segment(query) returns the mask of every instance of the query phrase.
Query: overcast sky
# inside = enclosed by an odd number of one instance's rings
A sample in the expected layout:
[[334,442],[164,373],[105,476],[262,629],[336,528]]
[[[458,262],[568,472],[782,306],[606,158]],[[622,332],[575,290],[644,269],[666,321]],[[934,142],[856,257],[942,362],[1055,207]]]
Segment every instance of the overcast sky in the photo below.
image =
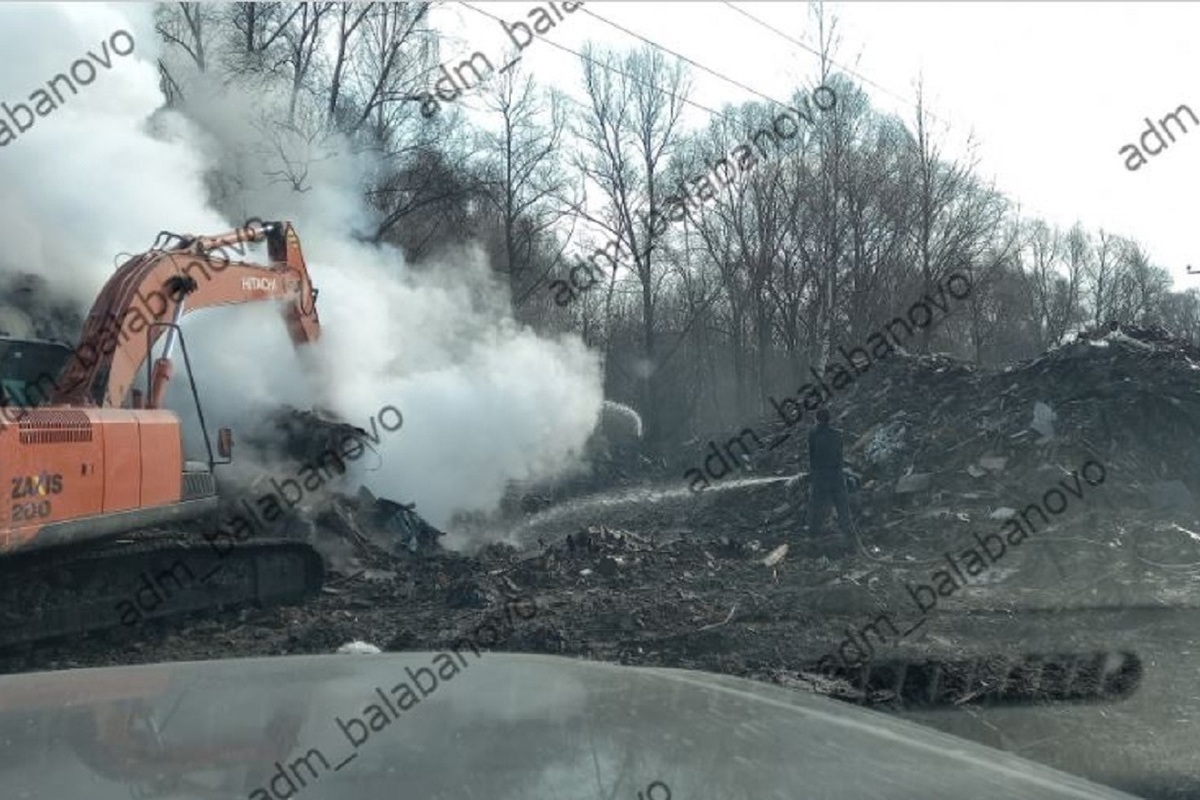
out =
[[[1021,202],[1024,211],[1066,227],[1079,219],[1090,231],[1101,227],[1139,240],[1155,262],[1171,271],[1178,289],[1200,284],[1200,276],[1187,276],[1186,264],[1200,268],[1196,179],[1200,174],[1200,130],[1182,136],[1135,172],[1127,170],[1119,148],[1138,140],[1148,116],[1155,120],[1187,103],[1200,117],[1200,88],[1196,37],[1200,34],[1200,3],[1130,3],[840,2],[826,4],[827,16],[836,16],[841,41],[834,60],[884,88],[866,85],[876,107],[911,118],[915,81],[923,74],[929,108],[949,128],[942,138],[949,154],[964,155],[967,136],[975,135],[980,175],[993,180],[1006,195]],[[664,3],[593,2],[584,8],[767,95],[785,100],[792,87],[812,82],[818,58],[720,2]],[[546,39],[578,51],[586,40],[623,47],[642,43],[577,10],[524,50],[521,66],[540,80],[579,94],[579,60],[547,43]],[[434,22],[454,40],[444,43],[443,60],[481,51],[498,67],[511,45],[498,23],[459,3],[437,10]],[[818,36],[805,2],[733,3],[792,38],[813,46]],[[716,108],[756,96],[694,68],[692,100]],[[508,21],[525,20],[535,4],[527,2],[470,3]],[[691,108],[689,122],[702,123],[706,113]]]

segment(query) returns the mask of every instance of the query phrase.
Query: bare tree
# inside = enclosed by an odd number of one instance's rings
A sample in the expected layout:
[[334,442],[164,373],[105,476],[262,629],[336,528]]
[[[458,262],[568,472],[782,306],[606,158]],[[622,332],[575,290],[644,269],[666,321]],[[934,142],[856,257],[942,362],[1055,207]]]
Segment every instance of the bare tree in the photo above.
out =
[[338,103],[342,89],[342,85],[356,33],[375,10],[375,3],[365,3],[360,5],[342,4],[339,10],[338,27],[335,40],[335,53],[329,81],[327,111],[329,121],[333,123],[337,119]]
[[1121,250],[1120,286],[1114,306],[1117,317],[1140,326],[1159,322],[1162,303],[1172,284],[1171,277],[1165,269],[1152,265],[1146,252],[1138,243],[1126,240]]
[[[357,133],[369,127],[373,140],[382,144],[386,157],[403,157],[405,147],[416,153],[428,146],[436,129],[418,117],[418,95],[425,77],[436,62],[438,53],[436,33],[429,27],[428,15],[431,2],[380,3],[363,22],[360,38],[353,47],[347,46],[345,77],[339,84],[337,100],[331,97],[329,105],[333,116],[340,117],[339,128],[349,133]],[[414,135],[400,136],[398,130],[414,123],[421,127]],[[352,111],[343,112],[342,96],[352,95]]]
[[652,450],[661,445],[656,371],[657,363],[656,289],[660,275],[654,255],[663,233],[653,224],[652,210],[660,210],[668,192],[661,179],[676,142],[675,135],[691,83],[681,63],[668,61],[660,51],[649,47],[620,56],[610,51],[601,53],[589,46],[584,53],[584,83],[590,105],[577,134],[584,148],[576,162],[587,182],[598,186],[607,209],[603,216],[587,216],[610,235],[619,253],[624,253],[640,286],[643,357],[647,366],[642,382],[641,402],[648,444]]
[[1082,323],[1086,318],[1083,306],[1083,293],[1091,247],[1090,238],[1080,224],[1076,223],[1067,233],[1064,240],[1067,293],[1065,301],[1069,311],[1068,324]]
[[156,8],[156,32],[166,44],[175,46],[187,54],[198,71],[203,72],[207,69],[206,44],[206,20],[211,22],[210,7],[206,7],[204,3],[190,2],[182,2],[171,6],[164,5]]
[[1194,345],[1200,346],[1200,290],[1192,288],[1182,292],[1171,292],[1162,298],[1160,312],[1163,325],[1175,334],[1188,340]]
[[[1015,225],[1009,238],[1002,243],[997,240],[997,233],[1003,231],[1009,204],[993,189],[981,185],[975,175],[979,160],[973,155],[966,162],[946,161],[929,131],[922,84],[918,82],[916,112],[916,138],[913,155],[916,168],[915,205],[918,209],[913,236],[922,289],[927,289],[944,280],[963,265],[985,261],[1002,262],[1015,255],[1017,242]],[[921,341],[925,350],[935,325],[925,329]],[[973,154],[974,142],[969,140],[968,148]]]
[[561,263],[561,252],[533,278],[527,275],[539,240],[568,213],[559,201],[568,192],[567,179],[561,167],[561,152],[566,121],[565,100],[555,93],[540,91],[530,77],[521,75],[518,67],[495,78],[482,92],[484,104],[498,122],[498,131],[485,130],[481,136],[488,159],[481,170],[485,196],[500,219],[503,230],[503,265],[499,268],[507,274],[514,304],[527,297],[542,280]]
[[302,7],[299,3],[288,4],[277,2],[247,2],[231,4],[226,11],[225,24],[230,29],[226,60],[227,69],[233,73],[259,73],[272,74],[275,63],[282,57],[283,36]]
[[287,26],[284,38],[287,44],[283,63],[288,69],[291,86],[287,120],[290,124],[295,121],[296,108],[301,90],[309,78],[313,63],[322,43],[321,30],[321,22],[334,8],[334,3],[300,3],[299,13],[294,19],[291,25]]
[[1114,298],[1119,282],[1121,241],[1118,237],[1101,230],[1096,243],[1089,251],[1084,271],[1087,278],[1087,286],[1093,317],[1093,325],[1097,327],[1113,315],[1115,309]]
[[174,105],[182,99],[181,81],[172,72],[168,53],[181,52],[185,57],[185,62],[201,74],[208,69],[207,51],[212,35],[211,29],[217,6],[193,2],[183,2],[172,5],[162,4],[155,7],[155,30],[165,45],[164,54],[158,61],[161,88],[169,106]]
[[1063,255],[1064,243],[1059,233],[1040,220],[1034,220],[1026,225],[1028,262],[1022,272],[1027,282],[1031,296],[1031,307],[1040,347],[1044,348],[1061,337],[1068,322],[1060,316],[1063,310],[1056,305],[1060,276],[1056,268]]
[[[689,320],[719,314],[726,328],[734,374],[735,407],[740,415],[763,408],[772,387],[767,384],[772,371],[767,366],[776,341],[776,318],[780,294],[771,284],[772,273],[789,252],[787,244],[803,193],[797,190],[792,171],[779,162],[767,162],[735,184],[731,182],[721,188],[714,203],[690,218],[705,254],[715,269],[723,303],[710,307],[716,296],[688,310]],[[730,123],[714,122],[706,137],[698,142],[685,168],[689,175],[706,174],[712,164],[748,138],[767,113],[756,103],[732,114]],[[750,401],[755,376],[758,380],[753,405]],[[752,370],[752,356],[757,356],[756,369]]]
[[[812,193],[819,201],[809,206],[813,212],[809,221],[815,236],[813,275],[818,292],[811,301],[812,311],[822,330],[822,336],[810,339],[810,362],[824,363],[837,341],[836,310],[841,300],[841,265],[847,242],[847,232],[839,199],[845,180],[845,171],[853,133],[845,111],[835,107],[830,114],[823,115],[817,135],[817,165],[813,174],[820,191]],[[810,14],[817,23],[820,85],[826,85],[831,79],[834,55],[840,40],[836,33],[838,20],[835,16],[827,20],[823,1],[819,0],[809,5]]]

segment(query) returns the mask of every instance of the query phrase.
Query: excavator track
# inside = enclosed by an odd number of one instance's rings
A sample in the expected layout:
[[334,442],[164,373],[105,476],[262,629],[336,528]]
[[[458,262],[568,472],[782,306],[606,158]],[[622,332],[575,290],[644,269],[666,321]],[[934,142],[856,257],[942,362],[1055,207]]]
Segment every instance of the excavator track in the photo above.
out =
[[174,534],[172,539],[160,535],[129,536],[97,544],[58,548],[13,556],[0,562],[0,649],[110,629],[132,629],[147,621],[252,604],[263,606],[294,604],[321,593],[325,565],[319,553],[303,542],[281,539],[238,542],[225,538],[215,546],[201,539]]

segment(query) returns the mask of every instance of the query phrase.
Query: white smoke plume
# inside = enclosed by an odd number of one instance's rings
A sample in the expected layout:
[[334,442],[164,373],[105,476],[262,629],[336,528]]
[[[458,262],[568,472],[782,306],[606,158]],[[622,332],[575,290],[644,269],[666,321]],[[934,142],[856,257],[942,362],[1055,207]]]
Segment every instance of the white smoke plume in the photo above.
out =
[[[209,428],[244,425],[252,412],[285,403],[301,407],[321,403],[355,425],[371,429],[371,417],[390,404],[402,410],[404,425],[394,433],[381,432],[378,462],[369,455],[356,462],[362,481],[378,494],[409,503],[434,524],[444,525],[454,512],[493,509],[509,480],[541,480],[569,467],[596,423],[602,400],[599,360],[574,336],[551,340],[513,323],[479,249],[469,246],[428,269],[413,271],[394,248],[363,245],[356,234],[374,229],[374,216],[361,202],[361,189],[377,165],[339,139],[272,138],[262,120],[276,114],[287,97],[264,86],[219,85],[213,77],[178,71],[186,103],[180,111],[164,111],[156,62],[161,55],[149,6],[18,5],[0,7],[0,102],[20,102],[123,29],[137,41],[133,55],[113,58],[113,66],[0,150],[0,234],[5,242],[0,269],[38,273],[86,309],[114,267],[114,255],[145,250],[158,232],[215,233],[230,229],[250,216],[294,221],[319,295],[323,334],[316,353],[320,373],[306,376],[275,308],[247,306],[204,311],[187,318],[184,329]],[[190,424],[191,399],[179,353],[170,402]],[[275,173],[284,167],[276,147],[308,169],[303,193]]]

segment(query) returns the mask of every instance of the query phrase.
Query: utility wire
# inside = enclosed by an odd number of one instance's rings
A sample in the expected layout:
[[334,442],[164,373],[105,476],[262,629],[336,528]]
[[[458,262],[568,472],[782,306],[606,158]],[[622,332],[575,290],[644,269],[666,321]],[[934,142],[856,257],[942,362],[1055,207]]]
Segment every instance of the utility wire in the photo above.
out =
[[[722,0],[724,5],[789,42],[812,54],[824,59],[833,65],[864,83],[876,88],[885,94],[907,105],[915,105],[915,99],[904,96],[871,79],[864,74],[855,70],[828,57],[804,42],[791,36],[726,0]],[[1047,214],[1044,210],[1016,200],[1016,205],[1045,220],[1053,219],[1056,215]],[[942,123],[948,127],[951,123],[947,119],[924,107],[923,112],[929,117]]]
[[[621,25],[584,8],[578,10],[650,46],[662,51],[728,83],[751,93],[767,101],[791,109],[788,105],[746,84],[725,75]],[[570,48],[547,39],[548,44],[608,71],[617,73],[638,84],[644,86],[705,111],[713,116],[730,122],[728,115],[690,99],[677,97],[673,92],[645,82],[616,67],[595,60]],[[821,58],[821,53],[807,44],[787,34],[731,3],[726,1],[725,5],[789,42]],[[861,81],[877,88],[887,95],[908,105],[914,101],[894,92],[863,74],[827,57],[828,62]],[[501,23],[506,22],[499,17],[463,1],[461,5]],[[1047,220],[1053,216],[1037,208],[1024,203],[1018,204]],[[949,125],[947,120],[931,111],[925,110],[929,117]],[[567,100],[586,110],[586,105],[568,96]]]
[[[748,85],[715,70],[597,14],[587,9],[577,9],[602,22],[655,48],[687,63],[700,70],[751,93],[769,102],[790,110],[791,106],[787,103],[776,99]],[[680,97],[666,89],[645,82],[627,72],[611,65],[600,62],[573,49],[547,39],[548,44],[608,71],[616,73],[638,84],[700,109],[714,116],[730,121],[727,113],[716,110],[694,100]],[[465,2],[459,2],[462,6],[501,23],[506,22],[499,17]],[[582,107],[587,107],[578,100],[568,97],[571,102]],[[425,74],[431,75],[436,69]]]
[[607,19],[587,9],[583,8],[578,10],[600,21],[649,45],[667,53],[695,67],[728,83],[758,96],[767,101],[790,109],[787,103],[780,101],[761,92],[756,89],[708,67],[684,55],[657,43],[617,23]]
[[[791,109],[788,105],[748,85],[727,76],[587,9],[577,9],[616,29],[726,82],[751,93],[767,101]],[[582,53],[545,38],[547,44],[610,72],[618,74],[635,83],[702,110],[715,117],[730,121],[727,114],[716,110],[690,99],[681,97],[668,90],[646,82],[612,65],[600,62]],[[821,58],[821,53],[805,43],[792,37],[726,0],[725,5],[789,42]],[[912,100],[896,93],[865,75],[827,57],[825,60],[857,79],[906,104],[913,104]],[[500,17],[462,1],[462,6],[498,22],[505,23]],[[931,111],[925,110],[928,116],[949,125],[947,120]],[[1026,204],[1019,204],[1046,218],[1051,216]],[[702,303],[702,308],[706,308],[717,297],[715,293]],[[585,104],[573,98],[567,97],[573,104],[586,108]],[[684,330],[690,329],[700,315],[698,313]]]
[[[545,38],[545,43],[575,56],[608,71],[617,73],[633,82],[669,96],[673,99],[705,111],[715,116],[725,118],[725,114],[695,101],[681,97],[670,91],[645,82],[634,76],[611,65],[602,63],[572,49]],[[463,1],[461,5],[496,21],[504,23],[503,19]]]
[[[748,18],[793,44],[819,57],[823,57],[826,61],[863,82],[877,88],[886,94],[906,104],[912,103],[911,99],[896,93],[856,71],[825,56],[819,51],[802,41],[790,36],[730,2],[723,0],[723,4],[740,14]],[[946,120],[928,111],[930,116],[944,123],[949,124]]]
[[[772,103],[788,108],[788,104],[773,98],[748,85],[727,76],[585,8],[578,10],[659,50],[682,60],[703,71]],[[716,117],[730,121],[728,115],[690,99],[677,97],[673,92],[643,81],[619,68],[600,62],[559,43],[546,39],[546,43],[608,71],[617,73],[636,83],[700,109]],[[821,58],[821,53],[808,44],[787,34],[730,2],[723,0],[723,4],[791,43]],[[915,101],[889,89],[865,75],[827,57],[827,61],[855,78],[908,105]],[[498,22],[505,23],[502,18],[462,1],[460,5]],[[1034,213],[1048,219],[1054,217],[1026,203],[1018,203]],[[949,125],[947,120],[931,111],[925,110],[929,117]],[[586,109],[585,104],[574,98],[565,96],[572,104]],[[441,69],[441,65],[427,72],[426,76],[433,74]]]
[[[598,20],[659,50],[684,61],[701,70],[766,100],[790,110],[790,106],[751,87],[714,70],[620,25],[598,15],[587,9],[579,9]],[[615,72],[640,85],[649,87],[672,98],[701,109],[716,117],[730,121],[727,114],[715,110],[689,99],[678,97],[672,92],[644,82],[613,66],[599,62],[581,53],[552,41],[546,40],[548,44],[569,53],[609,71]],[[722,290],[719,286],[702,303],[700,308],[684,328],[677,343],[662,359],[661,364],[667,363],[682,343],[682,336],[687,333],[702,316],[702,312],[720,295]],[[499,22],[505,22],[501,18],[473,6],[469,3],[463,1],[461,5]],[[578,101],[573,101],[582,106]]]

